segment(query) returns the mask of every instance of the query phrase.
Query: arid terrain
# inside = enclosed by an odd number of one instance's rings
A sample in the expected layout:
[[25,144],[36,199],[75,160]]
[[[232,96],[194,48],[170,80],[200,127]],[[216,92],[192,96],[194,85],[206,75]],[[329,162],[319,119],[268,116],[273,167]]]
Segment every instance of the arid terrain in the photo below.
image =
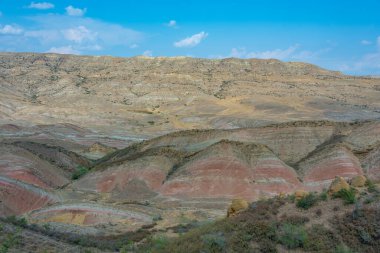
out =
[[[347,213],[357,210],[378,214],[380,201],[376,184],[380,183],[380,78],[348,76],[305,63],[250,59],[230,59],[214,60],[179,57],[173,58],[145,57],[123,58],[22,53],[0,53],[0,204],[1,230],[15,235],[18,227],[24,229],[16,235],[25,242],[14,246],[17,252],[114,252],[122,249],[127,251],[166,252],[149,239],[160,233],[176,238],[195,223],[209,223],[225,217],[232,199],[241,199],[255,203],[267,210],[272,208],[277,213],[263,214],[278,222],[286,218],[286,207],[293,214],[308,216],[319,208],[324,212],[326,229],[333,231],[348,230],[343,226]],[[340,206],[340,210],[324,209],[322,201],[307,214],[300,212],[289,199],[296,192],[322,192],[328,190],[336,177],[342,177],[348,182],[362,175],[366,176],[368,190],[363,190],[364,184],[356,189],[357,201],[362,206],[346,206],[332,196],[325,202],[332,206]],[[373,241],[363,248],[363,252],[376,252],[380,238],[379,226],[369,232]],[[252,206],[239,216],[222,221],[233,226],[256,215]],[[245,251],[274,252],[262,245],[253,243]],[[350,237],[338,237],[338,241],[357,250],[360,244],[350,245]],[[233,230],[215,229],[211,226],[212,233],[219,231],[234,237]],[[285,252],[287,244],[279,239],[280,246],[272,250]],[[169,248],[187,238],[189,234],[168,244]],[[376,218],[370,216],[369,222],[379,222]],[[228,252],[242,251],[229,248]],[[303,250],[315,250],[314,246]],[[338,216],[333,223],[333,214]],[[194,248],[197,253],[202,248]]]

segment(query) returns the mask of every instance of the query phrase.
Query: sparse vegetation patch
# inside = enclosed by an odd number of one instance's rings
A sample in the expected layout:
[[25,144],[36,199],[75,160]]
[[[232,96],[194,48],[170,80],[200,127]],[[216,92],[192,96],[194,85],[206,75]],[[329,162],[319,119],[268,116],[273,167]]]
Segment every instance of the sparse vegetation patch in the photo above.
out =
[[81,166],[78,166],[77,168],[72,175],[72,180],[76,180],[78,179],[89,172],[89,169],[85,167]]

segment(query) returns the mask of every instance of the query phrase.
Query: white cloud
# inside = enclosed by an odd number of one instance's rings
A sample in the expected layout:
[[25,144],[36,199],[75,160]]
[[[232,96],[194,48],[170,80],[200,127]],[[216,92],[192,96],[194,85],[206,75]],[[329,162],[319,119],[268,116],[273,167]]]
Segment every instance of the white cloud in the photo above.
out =
[[27,51],[32,52],[48,52],[75,54],[92,54],[96,51],[96,54],[112,54],[116,48],[119,50],[127,50],[131,47],[133,48],[143,42],[145,34],[139,31],[133,30],[121,25],[106,22],[86,17],[75,17],[66,15],[50,14],[40,14],[36,15],[23,17],[26,21],[23,27],[16,24],[0,25],[0,51],[4,51],[23,52]]
[[82,9],[78,8],[74,8],[74,7],[70,5],[71,6],[69,6],[65,8],[67,15],[71,16],[75,16],[79,17],[83,16],[86,12],[87,10],[86,8]]
[[292,46],[288,48],[283,50],[284,49],[278,49],[266,51],[258,52],[252,52],[247,55],[249,59],[250,58],[270,59],[277,59],[282,60],[288,58],[296,51],[297,47],[298,46]]
[[377,50],[371,53],[369,53],[364,55],[353,63],[348,63],[340,65],[339,68],[342,72],[343,71],[354,73],[376,73],[376,74],[380,73],[380,35],[377,39]]
[[184,39],[174,43],[174,46],[177,47],[181,48],[182,47],[194,47],[196,46],[203,40],[208,36],[208,34],[202,31],[201,33],[195,34],[190,37],[188,37]]
[[30,38],[34,38],[39,40],[44,44],[61,40],[62,36],[60,31],[54,30],[29,30],[31,31],[26,31],[24,34],[25,37]]
[[362,40],[360,43],[363,45],[370,45],[373,43],[370,41],[366,40]]
[[37,9],[42,10],[51,9],[55,7],[54,4],[47,2],[42,2],[34,3],[36,2],[31,2],[31,4],[27,7],[33,9]]
[[365,71],[371,70],[374,72],[379,73],[380,69],[380,51],[376,52],[364,55],[361,59],[352,64],[344,64],[339,67],[340,70],[349,72],[358,73]]
[[153,52],[151,50],[147,50],[143,52],[143,56],[152,57],[153,56]]
[[[245,48],[233,48],[231,51],[230,56],[227,57],[242,58],[247,58],[247,53]],[[220,57],[223,58],[225,57]]]
[[278,49],[262,51],[255,51],[251,52],[246,50],[246,48],[233,48],[229,55],[210,55],[209,58],[217,58],[219,59],[232,57],[237,58],[248,58],[271,59],[287,60],[296,61],[307,61],[309,62],[318,60],[320,55],[330,52],[331,48],[324,48],[316,51],[304,50],[300,50],[299,51],[300,47],[299,43],[289,47],[285,49]]
[[2,27],[0,25],[0,34],[9,35],[18,35],[22,33],[24,31],[20,28],[12,25],[6,25]]
[[167,24],[168,27],[173,27],[173,28],[177,26],[177,24],[176,20],[170,20]]
[[77,49],[82,50],[97,51],[99,51],[103,49],[103,47],[97,44],[93,45],[85,46],[82,46]]
[[53,47],[48,50],[47,53],[51,53],[64,54],[73,54],[77,55],[81,54],[81,52],[77,50],[73,49],[73,47],[71,46],[64,46],[60,47]]
[[[299,46],[297,44],[286,49],[279,49],[264,51],[251,52],[247,52],[245,48],[239,48],[241,49],[234,48],[231,50],[230,57],[243,58],[249,58],[270,59],[277,59],[282,60],[290,58],[293,56]],[[304,51],[305,56],[309,52]]]
[[134,49],[138,48],[140,46],[137,44],[133,44],[129,46],[129,48]]
[[90,54],[95,51],[101,51],[107,53],[115,47],[129,49],[130,47],[135,48],[144,39],[144,34],[138,31],[133,30],[117,24],[109,23],[85,17],[74,17],[66,15],[48,14],[41,14],[39,15],[26,17],[30,28],[24,27],[20,36],[0,36],[0,51],[11,48],[15,51],[35,51],[44,52],[52,50],[55,52],[61,52],[77,54]]
[[97,34],[93,32],[92,32],[84,26],[77,26],[79,27],[67,29],[62,31],[63,34],[65,39],[78,43],[82,43],[82,42],[87,40],[90,41],[94,41],[96,38]]
[[296,60],[300,60],[305,61],[314,60],[318,59],[320,55],[330,52],[333,49],[330,47],[326,47],[328,48],[323,48],[319,50],[315,51],[306,50],[300,51],[298,53],[298,51],[291,55],[291,59]]

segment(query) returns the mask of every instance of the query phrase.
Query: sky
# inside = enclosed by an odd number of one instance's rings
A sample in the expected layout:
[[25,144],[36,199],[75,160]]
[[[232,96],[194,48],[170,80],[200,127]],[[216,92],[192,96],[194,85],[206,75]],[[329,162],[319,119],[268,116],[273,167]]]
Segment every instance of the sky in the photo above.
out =
[[151,56],[182,56],[208,58],[272,58],[284,61],[301,61],[319,65],[324,68],[340,71],[344,73],[358,75],[380,75],[380,0],[347,0],[343,1],[321,0],[300,1],[260,0],[130,0],[118,1],[106,0],[49,0],[45,1],[9,0],[0,0],[0,52],[42,52],[87,55],[106,55],[129,57],[140,55]]

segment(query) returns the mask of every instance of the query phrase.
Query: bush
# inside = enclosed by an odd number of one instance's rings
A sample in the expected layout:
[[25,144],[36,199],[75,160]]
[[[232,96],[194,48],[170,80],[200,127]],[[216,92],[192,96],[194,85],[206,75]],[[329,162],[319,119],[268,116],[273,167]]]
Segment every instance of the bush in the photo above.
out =
[[295,195],[296,194],[290,194],[292,195],[288,195],[288,200],[292,203],[294,203],[296,198]]
[[377,190],[376,186],[372,181],[368,179],[366,182],[366,187],[367,185],[368,192],[376,192]]
[[360,204],[356,204],[353,212],[348,212],[343,216],[338,217],[333,220],[334,228],[342,239],[342,242],[356,252],[379,252],[380,246],[380,209],[375,206],[361,206]]
[[26,228],[28,224],[27,225],[27,221],[24,217],[20,218],[17,218],[17,217],[13,215],[14,216],[10,216],[5,219],[5,221],[14,225],[17,226],[21,227]]
[[206,234],[200,237],[203,243],[205,252],[223,252],[224,249],[226,245],[226,242],[225,238],[222,233],[214,233],[210,234]]
[[327,201],[328,199],[328,194],[326,190],[322,191],[324,192],[321,192],[319,196],[322,201]]
[[354,251],[353,251],[348,247],[344,245],[338,245],[334,251],[334,253],[354,253]]
[[304,249],[305,251],[322,252],[331,252],[331,249],[335,248],[336,243],[339,239],[335,236],[334,232],[333,232],[329,230],[325,227],[323,225],[317,224],[307,229],[307,241],[305,242]]
[[342,189],[336,193],[334,195],[335,198],[339,198],[343,199],[345,204],[352,204],[356,202],[355,190],[352,188],[348,189],[350,190],[344,189]]
[[168,238],[162,235],[158,235],[160,236],[155,236],[151,238],[150,245],[151,245],[149,253],[150,252],[158,252],[164,250],[167,245],[169,241]]
[[297,201],[296,206],[300,208],[307,209],[308,209],[313,206],[318,202],[319,198],[314,193],[310,193],[308,194]]
[[299,247],[303,247],[307,239],[307,234],[303,226],[294,225],[290,224],[286,224],[281,227],[281,228],[279,232],[278,241],[289,249],[294,249]]
[[85,167],[81,166],[78,166],[77,170],[72,174],[72,180],[76,180],[83,176],[84,175],[88,173],[89,169]]
[[310,221],[311,220],[307,217],[306,216],[290,215],[291,216],[287,216],[281,217],[281,221],[282,223],[286,223],[294,225],[302,225]]
[[0,246],[0,253],[7,253],[9,250],[10,249],[20,244],[20,238],[18,234],[17,234],[9,233],[11,234],[7,234],[5,240],[3,240],[1,245]]
[[155,214],[153,217],[153,221],[158,221],[162,220],[162,218],[161,214]]

